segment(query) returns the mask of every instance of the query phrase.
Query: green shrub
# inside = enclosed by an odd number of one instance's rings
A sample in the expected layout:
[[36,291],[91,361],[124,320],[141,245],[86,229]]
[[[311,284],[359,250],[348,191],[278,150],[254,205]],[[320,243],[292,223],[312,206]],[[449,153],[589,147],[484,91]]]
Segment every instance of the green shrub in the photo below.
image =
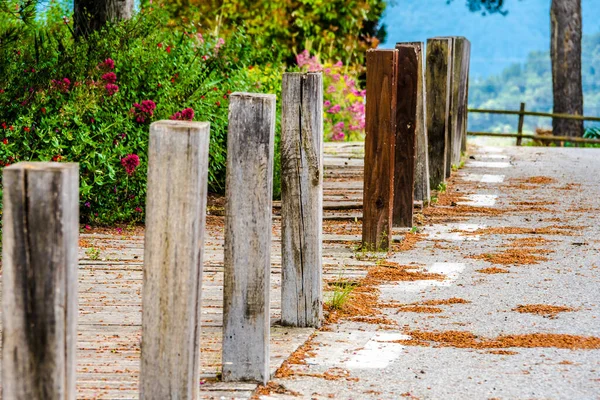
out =
[[147,151],[149,124],[159,119],[187,118],[191,115],[189,108],[193,110],[194,120],[211,122],[209,189],[220,193],[225,185],[226,140],[229,94],[236,91],[265,92],[280,92],[280,71],[276,66],[266,71],[252,66],[265,63],[265,55],[257,51],[241,31],[233,34],[226,41],[200,32],[192,26],[175,29],[161,29],[166,25],[165,15],[159,10],[145,10],[130,20],[115,26],[110,26],[84,40],[73,38],[71,22],[60,17],[68,12],[55,4],[36,21],[22,30],[23,34],[0,46],[0,70],[4,79],[0,86],[0,166],[27,160],[76,162],[80,164],[81,215],[83,222],[102,224],[143,220],[146,185]]

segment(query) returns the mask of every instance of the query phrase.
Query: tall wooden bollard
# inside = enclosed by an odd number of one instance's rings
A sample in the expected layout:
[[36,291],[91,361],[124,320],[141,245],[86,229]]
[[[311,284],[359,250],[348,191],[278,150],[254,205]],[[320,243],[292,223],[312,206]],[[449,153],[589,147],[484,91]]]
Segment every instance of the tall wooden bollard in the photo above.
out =
[[403,46],[398,48],[397,81],[396,132],[395,139],[393,225],[395,227],[413,227],[413,210],[415,171],[416,153],[416,138],[419,83],[418,79],[419,59],[415,46]]
[[283,77],[282,94],[281,169],[282,267],[282,287],[281,312],[283,325],[306,327],[320,327],[322,318],[322,224],[323,172],[323,92],[322,74],[318,73],[285,73]]
[[461,92],[460,96],[461,106],[459,113],[461,124],[461,153],[465,153],[467,149],[467,139],[468,117],[468,100],[469,82],[470,60],[471,45],[469,40],[463,37],[463,56],[461,60],[461,69],[462,73],[461,78]]
[[449,117],[450,107],[452,52],[452,38],[435,38],[427,40],[426,71],[426,114],[429,154],[430,187],[434,189],[446,180],[446,171],[447,149],[449,145]]
[[451,114],[452,120],[451,151],[451,165],[456,166],[460,165],[462,147],[463,133],[467,131],[465,126],[467,109],[466,102],[466,95],[468,79],[469,56],[470,46],[464,37],[453,37],[453,61],[452,84],[452,100],[451,104],[452,110]]
[[202,283],[202,269],[207,190],[209,137],[210,125],[205,122],[157,121],[150,126],[148,158],[148,173],[142,301],[142,336],[140,386],[140,399],[196,399],[199,391],[200,306]]
[[414,200],[423,202],[425,205],[430,199],[429,163],[428,146],[428,133],[425,121],[426,109],[426,98],[424,68],[424,44],[421,42],[409,42],[407,43],[397,43],[396,48],[400,50],[405,47],[413,48],[417,55],[417,84],[416,88],[417,94],[416,106],[415,135],[415,149],[416,147],[415,160],[414,191]]
[[3,277],[2,314],[3,318],[2,371],[2,398],[8,400],[74,400],[76,396],[76,354],[78,297],[77,284],[78,260],[79,188],[78,165],[73,163],[26,162],[6,167],[3,172]]
[[396,127],[397,68],[398,56],[398,50],[368,50],[367,54],[366,123],[363,210],[362,245],[365,250],[386,250],[391,240],[394,197],[394,158]]
[[275,95],[267,94],[234,93],[230,97],[227,161],[225,227],[223,336],[222,357],[222,377],[224,381],[252,381],[266,383],[269,378],[269,349],[270,327],[269,302],[270,296],[270,256],[272,221],[272,189],[276,100]]

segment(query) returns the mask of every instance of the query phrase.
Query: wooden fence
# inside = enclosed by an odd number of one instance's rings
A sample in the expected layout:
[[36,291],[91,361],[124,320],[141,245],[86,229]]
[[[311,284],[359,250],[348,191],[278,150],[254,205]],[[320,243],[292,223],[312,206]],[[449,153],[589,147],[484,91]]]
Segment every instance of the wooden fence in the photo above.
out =
[[[19,163],[4,169],[3,289],[3,342],[2,391],[5,400],[76,399],[75,373],[77,329],[78,165],[61,163]],[[458,164],[465,139],[469,43],[464,37],[430,38],[425,57],[422,43],[399,43],[393,50],[372,50],[367,53],[367,95],[363,223],[363,247],[372,250],[388,250],[393,227],[412,227],[414,201],[426,205],[431,191],[450,174],[450,165]],[[147,211],[143,270],[140,399],[196,399],[199,389],[200,314],[210,126],[205,122],[157,121],[150,126],[148,164]],[[273,171],[276,100],[272,94],[233,93],[230,97],[227,163],[224,260],[222,378],[226,381],[250,381],[265,383],[269,380],[270,288]],[[322,274],[323,146],[323,86],[321,73],[287,73],[283,75],[281,158],[282,203],[282,324],[300,327],[320,327],[323,315]]]
[[524,116],[532,116],[585,121],[593,121],[600,122],[600,117],[585,116],[568,114],[535,112],[525,110],[525,103],[520,103],[520,111],[508,110],[474,109],[467,110],[472,113],[502,114],[505,115],[519,115],[517,133],[503,133],[481,132],[468,132],[467,134],[473,136],[480,136],[501,137],[516,138],[516,145],[521,147],[523,138],[532,139],[545,142],[569,142],[585,144],[600,144],[600,139],[594,139],[578,137],[557,136],[547,135],[523,134]]

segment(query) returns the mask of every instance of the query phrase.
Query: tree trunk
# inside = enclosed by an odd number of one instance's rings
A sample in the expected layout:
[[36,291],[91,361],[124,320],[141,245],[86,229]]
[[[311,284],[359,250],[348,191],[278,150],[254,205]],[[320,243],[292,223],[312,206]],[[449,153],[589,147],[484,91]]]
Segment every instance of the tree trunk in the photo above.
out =
[[120,20],[132,18],[133,12],[134,0],[74,0],[74,16],[75,32],[77,36],[86,36],[95,31],[100,29],[108,22],[116,22]]
[[[581,9],[581,0],[552,0],[551,9],[551,49],[554,105],[554,113],[562,113],[583,115],[583,102],[581,64],[582,18]],[[583,136],[583,121],[567,120],[554,118],[553,123],[553,135],[558,136],[566,136],[579,137]]]

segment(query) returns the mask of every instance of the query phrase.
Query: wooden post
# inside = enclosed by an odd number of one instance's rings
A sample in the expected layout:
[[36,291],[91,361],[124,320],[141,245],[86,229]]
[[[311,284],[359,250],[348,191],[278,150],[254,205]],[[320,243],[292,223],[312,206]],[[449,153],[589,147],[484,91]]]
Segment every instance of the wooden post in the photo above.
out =
[[434,189],[444,182],[446,177],[446,154],[449,141],[449,116],[451,81],[451,48],[452,40],[448,38],[435,38],[427,40],[426,85],[426,119],[428,136],[430,187]]
[[398,48],[396,121],[394,168],[394,180],[393,227],[413,227],[413,208],[415,171],[417,114],[419,86],[418,81],[419,60],[416,48],[412,46]]
[[406,43],[397,43],[396,47],[400,52],[403,47],[413,48],[417,55],[417,84],[416,88],[417,94],[416,106],[415,135],[416,139],[415,144],[416,149],[415,160],[414,189],[414,200],[423,202],[423,206],[428,203],[431,195],[430,190],[429,165],[428,144],[428,133],[425,119],[426,111],[426,99],[424,69],[424,44],[421,42],[410,42]]
[[464,43],[464,47],[461,68],[462,73],[461,78],[461,103],[460,116],[462,125],[461,126],[461,154],[466,154],[467,148],[468,111],[468,100],[469,82],[470,60],[471,45],[469,40],[463,37]]
[[[366,125],[364,175],[362,244],[365,250],[384,250],[388,248],[391,240],[394,194],[394,152],[396,129],[397,64],[398,60],[398,50],[367,50]],[[412,183],[411,185],[411,206],[412,204]]]
[[281,170],[282,266],[282,285],[281,312],[283,325],[320,328],[322,317],[322,225],[323,177],[323,86],[321,73],[285,73],[283,77],[282,94]]
[[148,173],[142,304],[142,337],[140,383],[140,399],[196,399],[199,392],[200,305],[202,282],[202,269],[208,169],[209,124],[205,122],[157,121],[150,126],[148,158]]
[[3,319],[2,370],[2,397],[6,400],[74,400],[76,396],[76,352],[78,303],[77,292],[79,198],[78,165],[73,163],[25,162],[6,167],[3,172],[3,276],[2,315]]
[[454,78],[455,69],[457,68],[455,55],[456,41],[456,37],[442,37],[441,39],[449,39],[450,61],[448,70],[449,78],[449,90],[448,97],[449,101],[448,108],[448,122],[447,127],[448,131],[446,151],[446,178],[450,178],[452,171],[453,149],[456,133],[456,106],[458,99],[458,87]]
[[459,166],[461,159],[462,139],[466,132],[466,123],[467,103],[466,93],[467,89],[470,45],[468,41],[463,37],[455,37],[453,45],[452,102],[452,110],[451,114],[452,120],[451,151],[451,166]]
[[519,136],[517,137],[516,144],[517,146],[521,146],[522,142],[522,138],[524,121],[525,103],[521,101],[520,106],[520,110],[518,124],[518,129],[517,131]]
[[275,117],[275,95],[267,94],[233,93],[230,98],[227,162],[224,273],[224,301],[222,361],[222,377],[224,381],[254,381],[266,384],[269,378],[269,349],[270,327],[269,303],[270,293],[270,256],[272,221],[272,193]]

